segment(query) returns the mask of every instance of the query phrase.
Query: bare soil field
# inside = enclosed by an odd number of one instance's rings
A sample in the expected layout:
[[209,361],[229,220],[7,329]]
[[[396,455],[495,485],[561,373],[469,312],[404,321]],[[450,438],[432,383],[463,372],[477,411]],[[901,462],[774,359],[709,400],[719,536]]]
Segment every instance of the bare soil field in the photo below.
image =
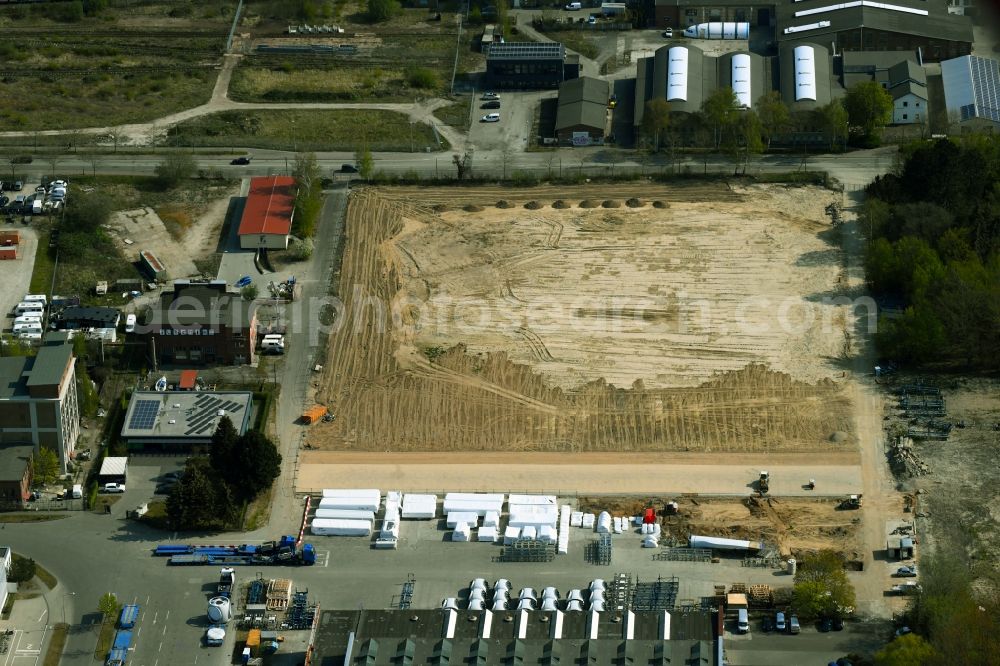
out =
[[[580,497],[578,504],[580,510],[597,512],[607,510],[616,515],[640,515],[645,507],[657,508],[665,539],[678,543],[687,541],[691,534],[761,541],[776,547],[781,555],[799,557],[808,552],[834,547],[851,560],[861,559],[858,529],[861,517],[858,512],[839,510],[837,500],[829,498],[818,499],[746,497],[740,500],[717,498],[671,497],[648,497],[638,501],[634,498]],[[667,501],[677,501],[679,511],[673,515],[665,515],[663,508]]]
[[968,555],[975,564],[972,571],[974,579],[985,592],[995,595],[1000,588],[1000,573],[996,564],[1000,559],[1000,499],[997,488],[1000,483],[1000,469],[996,464],[1000,440],[1000,380],[985,378],[933,378],[932,382],[942,387],[947,411],[946,420],[965,427],[953,429],[947,441],[916,441],[914,447],[918,457],[929,466],[928,474],[903,482],[903,488],[912,491],[923,490],[916,498],[915,514],[925,518],[926,522],[918,524],[921,536],[929,545],[941,544],[945,551],[955,547]]
[[853,419],[839,364],[849,319],[845,306],[823,302],[844,279],[839,250],[825,240],[829,227],[822,209],[835,195],[814,187],[631,184],[603,187],[476,188],[363,190],[352,195],[347,214],[347,243],[337,290],[342,302],[316,398],[337,413],[336,421],[313,426],[308,446],[325,450],[386,451],[626,452],[631,451],[768,452],[854,450]]

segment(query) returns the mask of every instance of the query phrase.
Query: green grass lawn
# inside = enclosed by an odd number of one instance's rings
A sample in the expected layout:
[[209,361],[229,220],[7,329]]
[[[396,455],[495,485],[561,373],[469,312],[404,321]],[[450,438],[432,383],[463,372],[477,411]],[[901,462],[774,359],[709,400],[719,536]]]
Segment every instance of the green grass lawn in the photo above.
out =
[[470,122],[470,101],[469,96],[460,96],[458,100],[447,106],[440,108],[434,112],[434,116],[445,124],[462,131],[468,131]]
[[375,110],[276,110],[220,112],[187,121],[171,128],[167,140],[168,144],[176,146],[195,145],[230,146],[306,151],[337,151],[356,150],[366,143],[372,151],[408,151],[412,148],[421,152],[428,145],[433,150],[448,149],[446,141],[440,148],[430,126],[410,123],[407,116],[396,112]]
[[107,619],[102,623],[94,653],[95,660],[104,663],[112,644],[115,632],[115,618]]
[[59,666],[67,638],[69,626],[65,623],[58,623],[53,627],[48,648],[43,662],[43,666]]
[[23,523],[42,522],[58,520],[67,517],[62,514],[17,513],[10,514],[0,514],[0,523]]

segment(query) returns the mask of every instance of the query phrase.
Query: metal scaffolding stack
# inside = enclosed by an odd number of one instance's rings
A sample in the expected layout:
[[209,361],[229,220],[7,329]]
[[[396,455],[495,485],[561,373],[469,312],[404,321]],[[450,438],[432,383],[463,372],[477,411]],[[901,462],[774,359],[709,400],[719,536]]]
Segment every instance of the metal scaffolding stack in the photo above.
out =
[[678,577],[672,576],[668,578],[660,577],[654,582],[636,582],[632,599],[631,609],[635,611],[648,611],[669,610],[675,607],[679,589]]
[[623,612],[630,608],[633,591],[632,579],[631,575],[619,572],[614,574],[611,580],[608,593],[608,597],[615,610]]
[[594,540],[587,546],[585,555],[587,560],[593,564],[606,566],[611,564],[613,552],[613,544],[611,534],[601,534],[597,540]]
[[413,573],[409,573],[406,581],[402,584],[402,588],[400,593],[394,601],[392,605],[401,610],[409,609],[411,605],[415,583],[415,577]]
[[534,540],[522,540],[504,546],[501,555],[497,559],[502,562],[550,562],[555,558],[556,552],[555,544]]
[[679,547],[667,547],[660,550],[653,554],[653,559],[659,561],[707,562],[711,562],[713,552],[709,549]]
[[308,602],[308,590],[302,591],[296,590],[292,596],[292,601],[288,608],[283,627],[290,629],[308,629],[312,627],[316,611],[315,604],[310,605]]

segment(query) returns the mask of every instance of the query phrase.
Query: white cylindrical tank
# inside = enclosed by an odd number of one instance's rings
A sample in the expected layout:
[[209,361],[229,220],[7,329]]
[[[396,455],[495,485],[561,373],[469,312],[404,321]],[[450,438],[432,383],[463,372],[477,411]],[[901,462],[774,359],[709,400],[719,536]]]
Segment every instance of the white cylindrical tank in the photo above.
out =
[[596,532],[602,534],[609,534],[612,530],[612,518],[609,512],[603,510],[599,515],[597,521],[597,525]]
[[214,626],[208,629],[206,633],[207,642],[211,645],[221,645],[225,639],[225,631],[222,627]]
[[710,22],[690,26],[684,30],[684,36],[690,38],[713,39],[731,39],[744,40],[749,38],[749,22]]
[[214,597],[209,602],[207,614],[211,623],[216,624],[225,624],[229,622],[232,614],[231,609],[231,603],[229,599],[224,597]]
[[797,562],[795,558],[791,558],[787,560],[787,574],[794,576],[797,572]]

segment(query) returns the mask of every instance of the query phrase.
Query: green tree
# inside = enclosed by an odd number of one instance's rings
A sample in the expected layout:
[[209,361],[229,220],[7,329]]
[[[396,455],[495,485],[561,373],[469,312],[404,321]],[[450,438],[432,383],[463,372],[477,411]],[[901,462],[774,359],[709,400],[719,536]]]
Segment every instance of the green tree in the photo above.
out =
[[666,100],[657,98],[646,102],[641,124],[643,135],[651,142],[654,151],[658,151],[670,125],[670,105]]
[[741,164],[744,173],[752,155],[760,154],[764,149],[761,124],[758,115],[751,109],[746,109],[739,112],[724,144],[727,151],[734,156],[738,171]]
[[939,317],[927,303],[920,303],[906,308],[901,316],[894,318],[883,317],[880,321],[876,337],[877,345],[884,355],[905,362],[921,363],[939,356],[947,340],[946,331]]
[[[71,229],[83,233],[96,231],[109,220],[112,212],[109,197],[96,191],[92,192],[73,191],[73,205],[66,208],[63,220],[62,228]],[[61,243],[59,247],[69,246],[69,243]]]
[[891,95],[876,81],[865,81],[854,85],[848,90],[844,100],[844,106],[848,114],[849,126],[860,135],[863,142],[867,145],[879,145],[882,129],[891,122],[892,118],[893,101]]
[[846,139],[849,127],[848,114],[840,100],[831,100],[830,102],[816,110],[816,125],[830,137],[830,148],[833,149],[837,143]]
[[59,460],[55,452],[43,445],[33,459],[33,473],[35,480],[42,484],[47,485],[54,483],[58,478],[60,471]]
[[405,72],[405,77],[407,84],[412,88],[428,90],[435,90],[440,84],[438,75],[434,70],[427,67],[415,66],[409,66]]
[[393,17],[400,9],[400,4],[395,0],[367,0],[367,9],[366,14],[369,21],[374,22],[381,22],[386,21]]
[[172,189],[189,179],[197,172],[197,164],[192,154],[187,152],[171,152],[166,155],[161,163],[154,168],[158,184],[165,189]]
[[87,370],[86,364],[81,362],[77,366],[77,378],[78,398],[81,413],[85,416],[90,417],[96,416],[99,406],[99,395]]
[[372,154],[366,142],[355,152],[355,161],[359,174],[365,181],[369,181],[374,174],[374,162]]
[[293,223],[293,233],[300,238],[306,238],[314,235],[323,204],[322,191],[321,172],[315,154],[310,152],[296,155],[292,174],[297,186]]
[[255,300],[258,296],[259,292],[258,288],[255,284],[251,283],[241,289],[241,297],[246,301],[251,302]]
[[233,488],[234,494],[243,499],[249,500],[271,487],[274,481],[280,474],[280,467],[282,458],[275,445],[271,440],[257,430],[250,430],[240,438],[239,447],[241,454],[239,458],[239,484]]
[[777,90],[771,90],[760,97],[756,104],[756,112],[760,122],[761,133],[766,149],[770,148],[773,137],[787,131],[791,122],[790,111]]
[[875,654],[875,666],[920,666],[927,663],[935,654],[934,648],[919,635],[911,633],[896,638],[884,648]]
[[228,484],[220,483],[207,458],[191,458],[186,466],[184,475],[175,485],[167,499],[166,509],[171,525],[176,529],[214,529],[224,527],[232,521],[235,511]]
[[824,616],[853,614],[855,603],[855,590],[847,578],[844,568],[844,562],[841,555],[833,551],[826,550],[807,556],[798,567],[793,588],[793,605],[801,617],[807,621]]
[[31,580],[35,576],[37,567],[33,559],[16,556],[12,559],[8,581],[16,583],[25,583]]
[[738,114],[741,108],[732,88],[722,87],[715,90],[704,100],[701,110],[702,117],[707,125],[713,129],[714,147],[718,149],[727,133],[731,131],[738,118]]
[[209,458],[211,467],[220,477],[229,482],[236,479],[229,476],[233,463],[239,455],[238,448],[239,436],[232,422],[228,416],[224,416],[220,420],[215,431],[212,436]]
[[99,600],[97,608],[102,615],[105,621],[107,621],[116,617],[120,609],[119,603],[115,594],[109,592],[102,595]]

